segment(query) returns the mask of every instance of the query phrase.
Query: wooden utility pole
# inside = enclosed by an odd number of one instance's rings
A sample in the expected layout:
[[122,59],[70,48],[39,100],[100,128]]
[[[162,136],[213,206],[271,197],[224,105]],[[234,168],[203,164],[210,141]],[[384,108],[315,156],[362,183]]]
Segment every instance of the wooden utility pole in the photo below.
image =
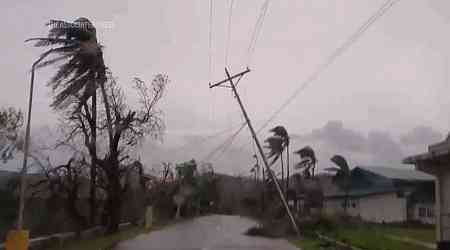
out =
[[[209,85],[210,88],[219,87],[226,87],[231,88],[237,100],[253,138],[260,154],[268,174],[273,181],[279,194],[281,200],[291,221],[293,228],[300,237],[300,232],[286,200],[283,192],[280,186],[276,177],[270,169],[267,158],[259,141],[246,111],[234,84],[233,79],[237,78],[241,79],[245,74],[250,72],[250,69],[248,68],[244,71],[233,76],[231,76],[227,68],[225,68],[225,72],[227,77],[228,78],[212,85]],[[229,81],[230,86],[221,85]]]

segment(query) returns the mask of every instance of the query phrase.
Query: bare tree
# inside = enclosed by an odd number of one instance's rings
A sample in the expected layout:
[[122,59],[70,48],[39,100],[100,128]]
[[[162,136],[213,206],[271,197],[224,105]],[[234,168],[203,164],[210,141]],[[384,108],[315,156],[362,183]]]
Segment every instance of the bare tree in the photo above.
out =
[[88,222],[87,217],[82,214],[77,205],[80,198],[81,188],[83,184],[83,180],[87,181],[87,177],[86,173],[89,167],[84,158],[80,158],[75,155],[68,160],[67,163],[61,165],[55,166],[51,163],[50,158],[40,153],[35,152],[30,156],[33,160],[33,164],[38,167],[38,168],[43,175],[44,179],[39,180],[34,183],[30,183],[31,190],[34,190],[31,195],[33,196],[41,192],[50,192],[50,195],[64,199],[64,207],[73,221],[77,226],[76,230],[78,234],[85,228],[88,226]]
[[156,108],[163,95],[168,79],[166,75],[156,75],[149,87],[145,82],[136,77],[133,81],[134,86],[138,94],[140,107],[137,109],[131,109],[126,103],[124,92],[117,83],[114,77],[110,76],[110,82],[107,86],[101,85],[105,115],[107,120],[100,126],[106,130],[108,141],[107,153],[102,159],[98,159],[98,164],[104,173],[107,180],[107,195],[108,193],[107,209],[109,213],[108,231],[113,232],[117,231],[121,216],[123,186],[121,184],[121,178],[127,170],[125,162],[130,161],[130,150],[144,140],[146,136],[156,139],[160,139],[165,128],[162,116],[162,111]]

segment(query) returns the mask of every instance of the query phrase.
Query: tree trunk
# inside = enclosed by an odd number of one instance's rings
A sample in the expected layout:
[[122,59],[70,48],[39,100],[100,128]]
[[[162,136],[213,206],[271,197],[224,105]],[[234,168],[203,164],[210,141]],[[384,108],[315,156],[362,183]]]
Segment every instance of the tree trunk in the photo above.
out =
[[181,204],[177,204],[177,209],[175,219],[179,220],[178,219],[180,218]]
[[68,196],[67,205],[67,209],[71,217],[76,224],[77,230],[76,228],[76,233],[77,237],[81,237],[81,231],[86,228],[87,224],[86,222],[86,218],[83,216],[81,214],[77,208],[76,204],[78,199],[77,197],[78,189],[73,189],[75,190],[71,190]]
[[282,178],[281,176],[282,181],[281,188],[283,188],[283,185],[282,185],[284,182],[284,163],[283,156],[283,152],[281,152],[281,172]]
[[265,171],[263,166],[262,171],[262,192],[261,207],[261,211],[264,211],[265,203],[265,181],[266,183],[265,176]]
[[289,189],[289,183],[290,171],[289,167],[290,169],[289,152],[289,145],[287,145],[287,170],[286,185],[286,193]]
[[95,93],[92,97],[92,119],[95,125],[90,126],[92,135],[90,148],[91,146],[90,155],[91,159],[90,174],[90,189],[89,194],[90,192],[89,201],[90,209],[89,220],[91,227],[96,225],[97,210],[96,183],[97,176],[96,161],[97,157],[96,142],[97,132],[96,134],[97,114],[97,97],[96,99],[97,94]]
[[112,147],[113,147],[113,127],[112,122],[111,111],[108,98],[104,84],[103,82],[100,87],[101,87],[101,89],[103,97],[105,110],[107,122],[108,135],[109,141],[110,154],[112,154],[114,150]]
[[108,195],[110,200],[109,215],[110,216],[109,221],[108,230],[107,228],[108,233],[114,233],[118,231],[121,219],[122,197],[122,192],[119,173],[118,162],[111,164],[112,170],[109,176],[109,184]]
[[109,143],[109,157],[108,161],[110,170],[108,172],[108,183],[109,181],[108,196],[111,203],[108,214],[110,218],[109,219],[108,228],[107,230],[110,234],[118,231],[121,218],[122,196],[122,190],[120,182],[119,163],[118,158],[119,154],[113,139],[113,126],[112,121],[111,110],[108,98],[106,91],[104,81],[100,85],[100,86],[104,102],[107,124],[107,128]]
[[346,180],[345,186],[345,190],[344,205],[344,211],[345,215],[347,215],[347,211],[349,200],[349,195],[350,187],[349,180]]

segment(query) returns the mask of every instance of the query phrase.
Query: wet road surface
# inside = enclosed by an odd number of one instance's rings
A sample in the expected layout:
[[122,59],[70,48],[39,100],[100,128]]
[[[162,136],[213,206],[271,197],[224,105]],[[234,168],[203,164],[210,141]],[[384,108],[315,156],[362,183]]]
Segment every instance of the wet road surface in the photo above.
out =
[[188,221],[179,223],[161,230],[141,235],[131,240],[121,242],[114,250],[234,250],[255,250],[259,249],[264,250],[298,250],[285,239],[271,239],[259,237],[253,237],[242,235],[245,231],[256,223],[247,218],[236,216],[213,215],[198,218]]

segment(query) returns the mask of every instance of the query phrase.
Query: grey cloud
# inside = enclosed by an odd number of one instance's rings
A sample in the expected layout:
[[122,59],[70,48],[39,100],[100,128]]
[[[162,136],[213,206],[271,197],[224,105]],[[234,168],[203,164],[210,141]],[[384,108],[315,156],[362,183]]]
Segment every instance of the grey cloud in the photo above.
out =
[[412,130],[405,134],[400,137],[400,140],[403,144],[408,145],[422,145],[426,144],[426,145],[438,142],[442,140],[443,140],[443,135],[439,132],[428,126],[419,126],[412,129]]
[[396,164],[400,164],[404,156],[403,151],[399,143],[395,141],[395,140],[390,134],[386,132],[373,131],[369,132],[367,140],[368,146],[368,152],[371,156],[373,160],[373,165],[378,165],[378,163]]
[[366,148],[366,140],[362,134],[350,129],[344,128],[342,121],[329,121],[323,128],[315,129],[311,132],[311,134],[306,136],[306,140],[322,140],[326,141],[328,145],[333,147],[333,148],[358,152],[363,152]]
[[410,152],[398,139],[387,132],[372,130],[367,135],[359,131],[345,127],[342,121],[330,121],[321,128],[315,129],[310,133],[302,135],[292,135],[294,142],[299,147],[306,145],[310,145],[315,149],[320,162],[329,162],[329,158],[335,154],[340,154],[348,158],[349,162],[351,162],[353,166],[361,164],[372,165],[380,165],[384,164],[395,165],[400,165],[402,159],[405,155],[405,152]]

